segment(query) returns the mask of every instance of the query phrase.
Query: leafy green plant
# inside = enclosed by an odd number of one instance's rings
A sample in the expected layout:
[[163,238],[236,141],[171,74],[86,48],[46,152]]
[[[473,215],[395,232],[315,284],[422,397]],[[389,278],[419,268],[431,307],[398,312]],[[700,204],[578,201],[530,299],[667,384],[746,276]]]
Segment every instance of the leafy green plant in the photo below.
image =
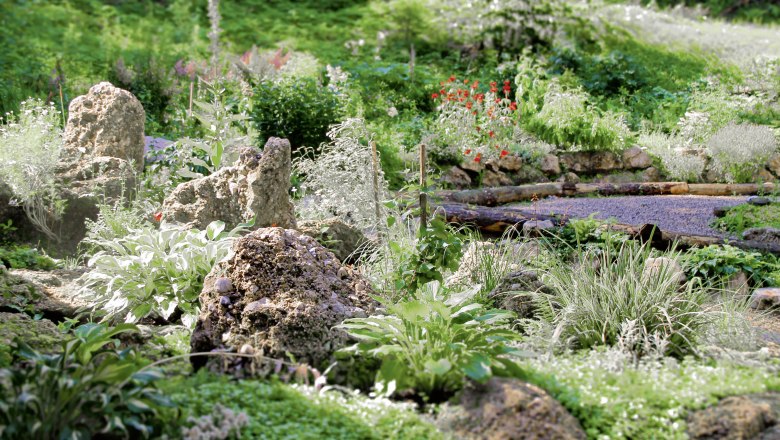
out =
[[[234,412],[246,414],[248,420],[240,430],[241,438],[292,438],[315,439],[325,438],[376,440],[388,438],[403,439],[438,439],[442,437],[435,428],[417,415],[411,405],[395,402],[383,397],[370,398],[358,394],[348,395],[335,390],[318,390],[310,386],[285,384],[277,380],[230,380],[227,376],[209,374],[203,370],[194,376],[174,378],[162,385],[185,418],[198,418],[213,414],[218,405],[229,408]],[[170,424],[170,436],[175,437],[181,435],[181,427]]]
[[274,136],[286,138],[290,141],[294,153],[302,147],[318,148],[322,142],[326,142],[328,127],[338,121],[341,116],[341,100],[337,94],[312,78],[299,78],[276,82],[266,81],[259,84],[253,89],[251,118],[257,129],[264,138]]
[[519,340],[519,335],[507,327],[514,317],[512,312],[494,309],[486,309],[484,305],[472,301],[477,289],[450,295],[434,287],[431,292],[423,292],[418,298],[388,306],[388,315],[349,319],[339,326],[360,342],[342,351],[348,353],[356,353],[380,359],[382,363],[376,381],[399,390],[413,390],[424,399],[430,401],[441,401],[460,389],[466,377],[483,382],[493,375],[514,375],[520,371],[511,356],[521,354],[509,346],[509,342]]
[[5,223],[0,223],[0,245],[4,245],[9,244],[12,240],[15,233],[17,229],[13,224],[12,219],[8,219]]
[[728,245],[713,245],[702,248],[691,249],[683,255],[683,267],[688,275],[710,280],[727,278],[740,271],[745,272],[755,285],[765,285],[774,286],[780,284],[780,262],[777,257],[770,254],[763,254],[758,252],[742,250]]
[[24,246],[16,246],[6,247],[0,246],[0,262],[7,267],[15,269],[27,269],[50,270],[57,268],[57,263],[49,257],[40,253],[37,249]]
[[763,227],[780,228],[780,204],[775,203],[763,206],[757,206],[747,203],[730,208],[727,212],[725,216],[715,219],[712,224],[714,228],[733,234],[740,234],[748,228]]
[[[561,261],[545,271],[541,279],[553,291],[554,295],[537,295],[533,297],[540,317],[554,328],[553,344],[570,344],[580,348],[589,348],[594,346],[624,344],[628,350],[640,355],[654,351],[677,356],[692,352],[714,317],[705,310],[704,303],[707,298],[706,290],[692,280],[680,286],[680,273],[676,272],[673,265],[667,263],[650,266],[647,261],[653,254],[649,245],[640,245],[630,240],[616,247],[605,246],[597,250],[584,250],[577,264]],[[677,254],[669,254],[668,258],[677,259]]]
[[[420,230],[416,244],[416,252],[406,257],[397,270],[398,274],[395,287],[397,290],[404,291],[409,295],[413,295],[420,287],[431,281],[443,282],[442,270],[457,270],[462,252],[462,241],[447,223],[439,218],[433,218],[428,222],[428,227]],[[389,222],[395,222],[394,218]],[[392,248],[393,243],[389,243]]]
[[75,329],[72,338],[63,343],[62,352],[54,354],[40,354],[18,339],[12,352],[15,362],[11,367],[0,369],[0,436],[10,439],[50,439],[54,438],[87,439],[99,435],[149,438],[154,432],[154,425],[158,412],[171,405],[154,384],[163,376],[151,368],[140,372],[141,362],[132,349],[117,350],[118,342],[116,335],[138,330],[134,325],[124,324],[111,329],[103,324],[85,324]]
[[248,226],[240,225],[229,232],[225,232],[225,223],[215,220],[204,231],[186,230],[170,224],[162,224],[158,230],[149,225],[131,231],[128,236],[114,241],[104,241],[99,244],[107,250],[97,252],[87,263],[91,270],[80,279],[82,286],[81,293],[92,300],[93,307],[102,309],[106,314],[104,320],[122,320],[133,322],[150,315],[169,319],[177,309],[183,312],[182,321],[187,325],[192,325],[198,312],[198,296],[202,289],[203,280],[215,264],[229,256],[234,238]]

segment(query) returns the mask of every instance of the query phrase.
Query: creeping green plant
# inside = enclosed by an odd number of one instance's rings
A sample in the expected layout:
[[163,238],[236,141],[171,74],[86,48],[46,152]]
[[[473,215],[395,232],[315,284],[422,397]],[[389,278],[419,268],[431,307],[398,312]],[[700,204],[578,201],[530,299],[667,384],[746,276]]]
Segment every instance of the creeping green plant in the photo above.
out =
[[17,338],[12,352],[15,363],[7,368],[0,369],[0,437],[10,439],[46,440],[51,439],[88,439],[100,434],[110,436],[122,436],[126,438],[149,438],[154,432],[153,423],[159,411],[171,404],[157,389],[155,382],[163,377],[153,369],[141,370],[140,360],[132,349],[115,349],[118,345],[117,334],[139,330],[134,326],[126,323],[111,329],[103,324],[85,324],[75,329],[71,338],[63,343],[62,352],[50,355],[37,352]]

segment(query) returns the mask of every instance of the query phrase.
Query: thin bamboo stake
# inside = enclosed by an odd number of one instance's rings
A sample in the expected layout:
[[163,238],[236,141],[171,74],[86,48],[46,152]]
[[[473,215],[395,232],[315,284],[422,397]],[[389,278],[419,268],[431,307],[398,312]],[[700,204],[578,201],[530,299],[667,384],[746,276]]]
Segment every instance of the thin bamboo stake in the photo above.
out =
[[420,232],[422,233],[427,230],[427,195],[425,191],[426,183],[426,148],[424,144],[420,144],[420,193],[419,197],[420,213]]
[[59,80],[58,82],[59,94],[61,106],[61,112],[63,123],[63,127],[67,126],[66,125],[63,94],[61,82]]
[[189,104],[188,117],[192,117],[192,110],[193,98],[194,82],[192,81],[190,82],[189,91]]
[[382,226],[381,223],[382,216],[381,215],[380,196],[379,181],[379,169],[377,149],[375,140],[370,142],[372,153],[373,181],[373,186],[375,209],[376,220],[378,228],[381,229]]

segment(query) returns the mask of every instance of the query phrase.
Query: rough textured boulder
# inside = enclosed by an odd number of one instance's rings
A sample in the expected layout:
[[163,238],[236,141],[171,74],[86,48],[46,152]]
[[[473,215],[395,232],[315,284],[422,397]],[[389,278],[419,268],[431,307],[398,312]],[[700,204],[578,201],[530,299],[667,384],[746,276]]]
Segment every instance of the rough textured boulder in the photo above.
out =
[[551,154],[547,154],[542,157],[540,165],[540,169],[544,174],[549,175],[557,175],[561,173],[561,169],[559,160],[557,156]]
[[472,180],[470,176],[465,171],[460,168],[456,166],[452,166],[442,177],[442,181],[457,189],[463,189],[468,188],[472,185]]
[[481,184],[485,187],[495,187],[513,185],[513,180],[507,175],[501,171],[494,171],[489,169],[483,172]]
[[141,103],[129,92],[118,88],[107,82],[102,82],[90,88],[88,94],[76,98],[69,104],[69,115],[65,133],[65,151],[68,156],[79,158],[84,157],[114,157],[132,162],[138,171],[143,170],[144,160],[143,156],[145,143],[144,134],[145,113]]
[[768,227],[761,227],[757,228],[750,228],[745,230],[742,234],[742,238],[746,240],[753,240],[771,243],[776,243],[780,244],[780,229]]
[[492,378],[485,384],[469,383],[461,393],[457,402],[451,402],[443,405],[436,423],[441,430],[459,439],[532,440],[568,440],[583,439],[587,437],[578,420],[568,413],[563,406],[541,389],[533,385],[514,379]]
[[692,413],[688,419],[688,432],[691,439],[767,440],[780,438],[780,427],[777,423],[780,416],[780,393],[762,393],[750,395],[730,397],[722,400],[717,405]]
[[780,177],[780,153],[777,153],[771,157],[768,162],[767,167],[769,170],[777,176]]
[[523,223],[522,230],[524,235],[528,237],[540,237],[548,234],[545,234],[556,226],[549,220],[531,220]]
[[12,269],[0,276],[0,309],[17,310],[31,309],[51,320],[58,321],[64,318],[72,318],[76,316],[79,309],[88,307],[88,303],[77,295],[78,290],[77,279],[85,272],[81,270],[57,270],[45,272],[29,270]]
[[47,319],[34,320],[27,315],[22,313],[12,313],[0,312],[0,367],[6,366],[11,361],[10,356],[9,349],[15,338],[19,338],[36,350],[43,352],[50,352],[57,351],[64,340],[66,335],[58,330],[57,326],[54,323]]
[[572,171],[578,173],[588,174],[605,173],[622,169],[623,165],[620,157],[614,153],[605,151],[583,151],[577,152],[561,154],[559,158],[561,165],[568,171]]
[[181,184],[164,200],[161,217],[165,221],[179,223],[191,228],[203,229],[212,221],[221,220],[230,228],[255,219],[255,228],[274,226],[289,228],[295,228],[295,218],[292,204],[289,199],[291,164],[291,149],[289,140],[271,137],[267,142],[261,154],[248,147],[241,151],[237,165],[221,169],[214,174]]
[[522,269],[510,273],[500,281],[496,287],[488,294],[488,299],[492,301],[496,307],[517,313],[518,318],[532,318],[536,310],[533,301],[533,296],[539,294],[551,294],[553,293],[539,278],[535,271]]
[[644,150],[638,146],[634,146],[624,151],[622,157],[625,167],[629,169],[645,169],[652,166],[652,160],[649,154]]
[[[278,228],[266,228],[257,230],[238,240],[234,245],[235,255],[227,261],[217,265],[206,278],[200,298],[201,312],[191,339],[192,352],[200,352],[218,349],[240,350],[245,344],[271,358],[286,359],[288,352],[297,360],[321,369],[330,361],[334,352],[348,343],[348,335],[341,330],[332,328],[346,319],[366,316],[374,312],[377,303],[370,297],[372,293],[368,282],[350,268],[341,265],[333,254],[311,238],[293,230]],[[205,364],[205,358],[193,358],[193,364],[197,369]]]
[[351,263],[355,262],[364,248],[369,245],[369,241],[361,230],[345,223],[337,218],[315,221],[305,221],[300,223],[298,229],[304,234],[315,239],[321,244],[334,253],[339,260],[346,263]]
[[776,310],[780,311],[780,288],[774,287],[768,287],[764,288],[755,289],[751,296],[751,307],[758,310]]

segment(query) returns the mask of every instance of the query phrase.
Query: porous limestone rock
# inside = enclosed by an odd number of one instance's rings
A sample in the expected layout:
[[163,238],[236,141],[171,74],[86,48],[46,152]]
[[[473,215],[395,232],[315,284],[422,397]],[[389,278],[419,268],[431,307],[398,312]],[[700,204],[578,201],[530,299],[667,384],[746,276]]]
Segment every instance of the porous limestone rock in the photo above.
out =
[[549,175],[557,175],[561,173],[560,161],[557,156],[551,154],[547,154],[542,157],[540,165],[540,169],[544,174]]
[[616,170],[623,169],[623,164],[621,158],[614,153],[606,151],[581,151],[579,152],[564,153],[559,156],[560,163],[566,171],[572,171],[578,173],[588,174],[607,173]]
[[341,261],[345,263],[354,263],[359,257],[361,253],[370,243],[365,234],[359,229],[353,226],[347,224],[337,218],[333,218],[322,220],[311,220],[300,222],[298,228],[303,234],[313,238],[332,252]]
[[551,220],[531,220],[523,223],[522,230],[524,235],[528,237],[540,237],[545,235],[547,231],[552,230],[555,226]]
[[512,179],[502,171],[496,171],[488,169],[489,170],[485,170],[482,176],[482,186],[487,187],[496,187],[503,186],[512,185],[513,183]]
[[471,177],[462,169],[456,166],[452,166],[442,177],[442,181],[445,182],[451,186],[456,189],[465,189],[470,187],[472,183]]
[[216,220],[222,220],[229,229],[255,219],[254,228],[274,226],[292,228],[296,226],[293,206],[289,199],[291,164],[291,148],[288,140],[273,137],[268,140],[261,154],[248,146],[241,151],[238,163],[234,166],[223,168],[211,175],[182,183],[163,201],[162,216],[163,221],[178,223],[190,228],[205,229],[208,224]]
[[632,147],[624,151],[622,155],[623,162],[626,168],[631,169],[645,169],[652,166],[652,159],[646,151],[638,146],[632,146]]
[[778,425],[778,416],[780,416],[780,393],[762,393],[749,395],[728,397],[722,400],[716,405],[691,413],[688,418],[688,433],[691,439],[701,439],[768,440],[780,438],[780,425]]
[[534,295],[545,294],[553,294],[552,290],[540,280],[536,271],[525,269],[521,269],[510,273],[505,276],[488,295],[488,299],[492,301],[496,307],[514,312],[516,313],[518,318],[532,318],[536,310],[533,299]]
[[484,384],[469,382],[457,397],[440,408],[436,424],[442,431],[458,439],[475,440],[523,439],[528,440],[579,440],[587,437],[578,420],[566,411],[563,406],[539,387],[514,379],[493,377]]
[[102,82],[90,88],[89,92],[72,100],[69,106],[69,115],[64,135],[65,140],[64,149],[66,155],[72,158],[112,157],[130,161],[139,172],[144,167],[144,132],[145,114],[141,103],[128,91],[118,88],[107,82]]
[[[217,265],[206,278],[200,298],[201,312],[191,339],[192,352],[200,352],[221,349],[237,351],[247,344],[255,352],[276,359],[288,359],[288,352],[298,361],[319,368],[326,367],[332,359],[332,353],[348,344],[348,336],[343,330],[334,328],[348,318],[364,317],[374,312],[377,304],[371,297],[372,291],[368,282],[347,266],[342,266],[333,254],[313,239],[295,230],[279,228],[262,228],[236,241],[233,248],[236,253],[230,259]],[[205,364],[205,358],[193,358],[193,364],[197,369]]]
[[765,287],[754,290],[751,296],[751,307],[758,310],[780,310],[780,288],[776,287]]
[[764,242],[769,243],[773,243],[780,244],[780,229],[776,228],[768,227],[759,227],[755,228],[749,228],[742,232],[742,238],[746,240],[752,240]]

